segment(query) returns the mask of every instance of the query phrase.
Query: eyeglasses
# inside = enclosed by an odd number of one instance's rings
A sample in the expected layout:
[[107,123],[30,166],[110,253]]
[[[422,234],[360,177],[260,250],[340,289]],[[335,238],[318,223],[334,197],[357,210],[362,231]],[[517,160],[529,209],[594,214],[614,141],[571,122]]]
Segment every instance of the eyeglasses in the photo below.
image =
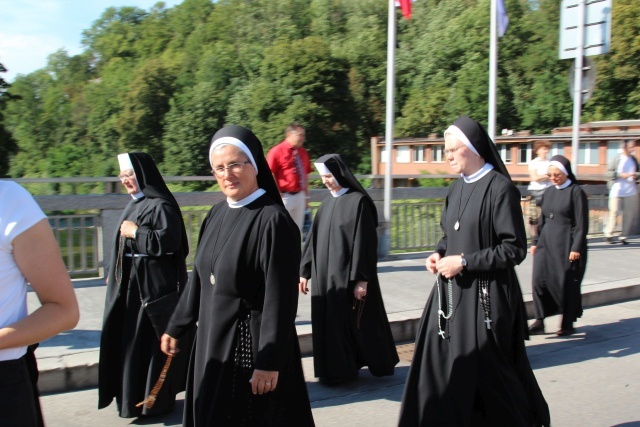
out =
[[445,157],[456,152],[459,149],[464,147],[464,145],[459,145],[459,146],[449,149],[443,149],[443,153]]
[[229,173],[238,174],[242,171],[244,165],[251,162],[249,161],[245,161],[243,162],[233,163],[225,167],[220,166],[213,169],[212,172],[216,177],[224,177],[225,171],[229,170]]
[[136,177],[134,172],[128,172],[126,173],[122,173],[118,176],[121,181],[123,182],[128,179],[130,180]]

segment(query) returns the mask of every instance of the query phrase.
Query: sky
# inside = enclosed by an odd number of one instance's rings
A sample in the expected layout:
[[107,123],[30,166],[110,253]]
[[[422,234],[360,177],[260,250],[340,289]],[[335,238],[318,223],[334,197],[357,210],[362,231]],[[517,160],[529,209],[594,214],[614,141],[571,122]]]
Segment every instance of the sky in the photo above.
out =
[[[1,74],[6,81],[12,82],[18,74],[28,74],[45,66],[49,55],[61,49],[65,49],[71,57],[82,52],[81,40],[83,30],[89,29],[108,7],[135,6],[148,11],[159,0],[9,0],[2,2],[0,9],[0,61],[9,72]],[[182,2],[182,0],[163,0],[168,9]]]

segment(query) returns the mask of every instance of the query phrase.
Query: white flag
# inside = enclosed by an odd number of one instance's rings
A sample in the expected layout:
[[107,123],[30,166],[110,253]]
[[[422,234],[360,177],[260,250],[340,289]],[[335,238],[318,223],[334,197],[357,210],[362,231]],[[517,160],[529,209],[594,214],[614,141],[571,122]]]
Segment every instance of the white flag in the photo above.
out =
[[497,0],[497,18],[498,34],[501,38],[505,33],[508,27],[509,21],[504,4],[504,0]]

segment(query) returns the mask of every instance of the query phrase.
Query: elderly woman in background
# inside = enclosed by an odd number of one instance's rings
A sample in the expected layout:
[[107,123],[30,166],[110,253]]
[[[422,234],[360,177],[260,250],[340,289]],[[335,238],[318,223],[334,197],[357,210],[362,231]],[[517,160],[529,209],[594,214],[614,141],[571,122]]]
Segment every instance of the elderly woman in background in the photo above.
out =
[[534,255],[533,268],[533,296],[536,315],[536,320],[529,328],[529,334],[541,334],[545,333],[544,318],[557,313],[562,315],[561,327],[556,333],[559,337],[574,334],[573,324],[582,314],[581,294],[580,287],[586,269],[587,257],[587,236],[589,221],[589,216],[587,196],[578,184],[572,171],[569,159],[558,155],[551,158],[549,169],[549,175],[553,186],[546,190],[542,200],[542,213],[538,226],[538,235],[533,242],[530,252]]
[[520,206],[520,193],[514,184],[493,142],[480,124],[469,117],[461,116],[445,132],[445,156],[454,173],[462,174],[450,187],[441,218],[442,238],[426,262],[427,270],[438,277],[425,306],[416,339],[414,356],[405,387],[399,423],[400,427],[431,426],[547,426],[551,423],[548,407],[535,378],[526,353],[524,342],[527,325],[523,299],[515,268],[525,258],[527,248],[525,227]]
[[393,375],[395,366],[399,360],[384,305],[377,274],[377,212],[374,202],[339,155],[329,154],[319,158],[315,163],[323,182],[333,196],[323,201],[314,219],[311,233],[305,245],[303,260],[300,269],[300,292],[308,294],[308,278],[312,279],[311,301],[315,376],[326,384],[337,384],[355,378],[362,366],[367,366],[374,376]]
[[285,209],[273,177],[263,153],[261,143],[250,130],[237,126],[227,126],[214,135],[209,153],[209,160],[218,183],[227,200],[214,206],[202,224],[192,276],[162,340],[162,350],[168,354],[174,354],[182,348],[178,340],[198,321],[196,344],[191,356],[183,426],[310,426],[314,424],[302,369],[300,352],[295,326],[298,297],[298,268],[301,256],[299,230]]
[[[99,373],[99,409],[108,406],[115,396],[119,415],[126,418],[166,413],[174,408],[176,394],[184,389],[188,355],[179,355],[171,364],[161,389],[151,393],[166,363],[166,356],[160,351],[159,340],[178,301],[180,292],[187,280],[186,257],[189,251],[185,228],[179,205],[166,185],[151,156],[145,153],[125,153],[118,156],[121,182],[131,199],[123,211],[114,238],[112,260],[108,275],[104,317],[100,348]],[[138,405],[149,394],[153,394],[154,405]]]

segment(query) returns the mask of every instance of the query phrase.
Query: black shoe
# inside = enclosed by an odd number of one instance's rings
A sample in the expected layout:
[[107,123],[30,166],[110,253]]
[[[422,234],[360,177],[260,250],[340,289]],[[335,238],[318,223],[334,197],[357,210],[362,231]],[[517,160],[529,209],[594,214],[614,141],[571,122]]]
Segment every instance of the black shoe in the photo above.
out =
[[569,336],[575,333],[575,328],[571,327],[569,328],[563,328],[557,331],[556,334],[558,336]]
[[610,244],[614,244],[615,243],[612,237],[605,237],[605,241]]
[[626,239],[620,239],[620,243],[623,245],[628,245],[628,243]]
[[541,335],[545,333],[544,323],[542,319],[537,319],[535,322],[530,325],[528,329],[529,335]]

